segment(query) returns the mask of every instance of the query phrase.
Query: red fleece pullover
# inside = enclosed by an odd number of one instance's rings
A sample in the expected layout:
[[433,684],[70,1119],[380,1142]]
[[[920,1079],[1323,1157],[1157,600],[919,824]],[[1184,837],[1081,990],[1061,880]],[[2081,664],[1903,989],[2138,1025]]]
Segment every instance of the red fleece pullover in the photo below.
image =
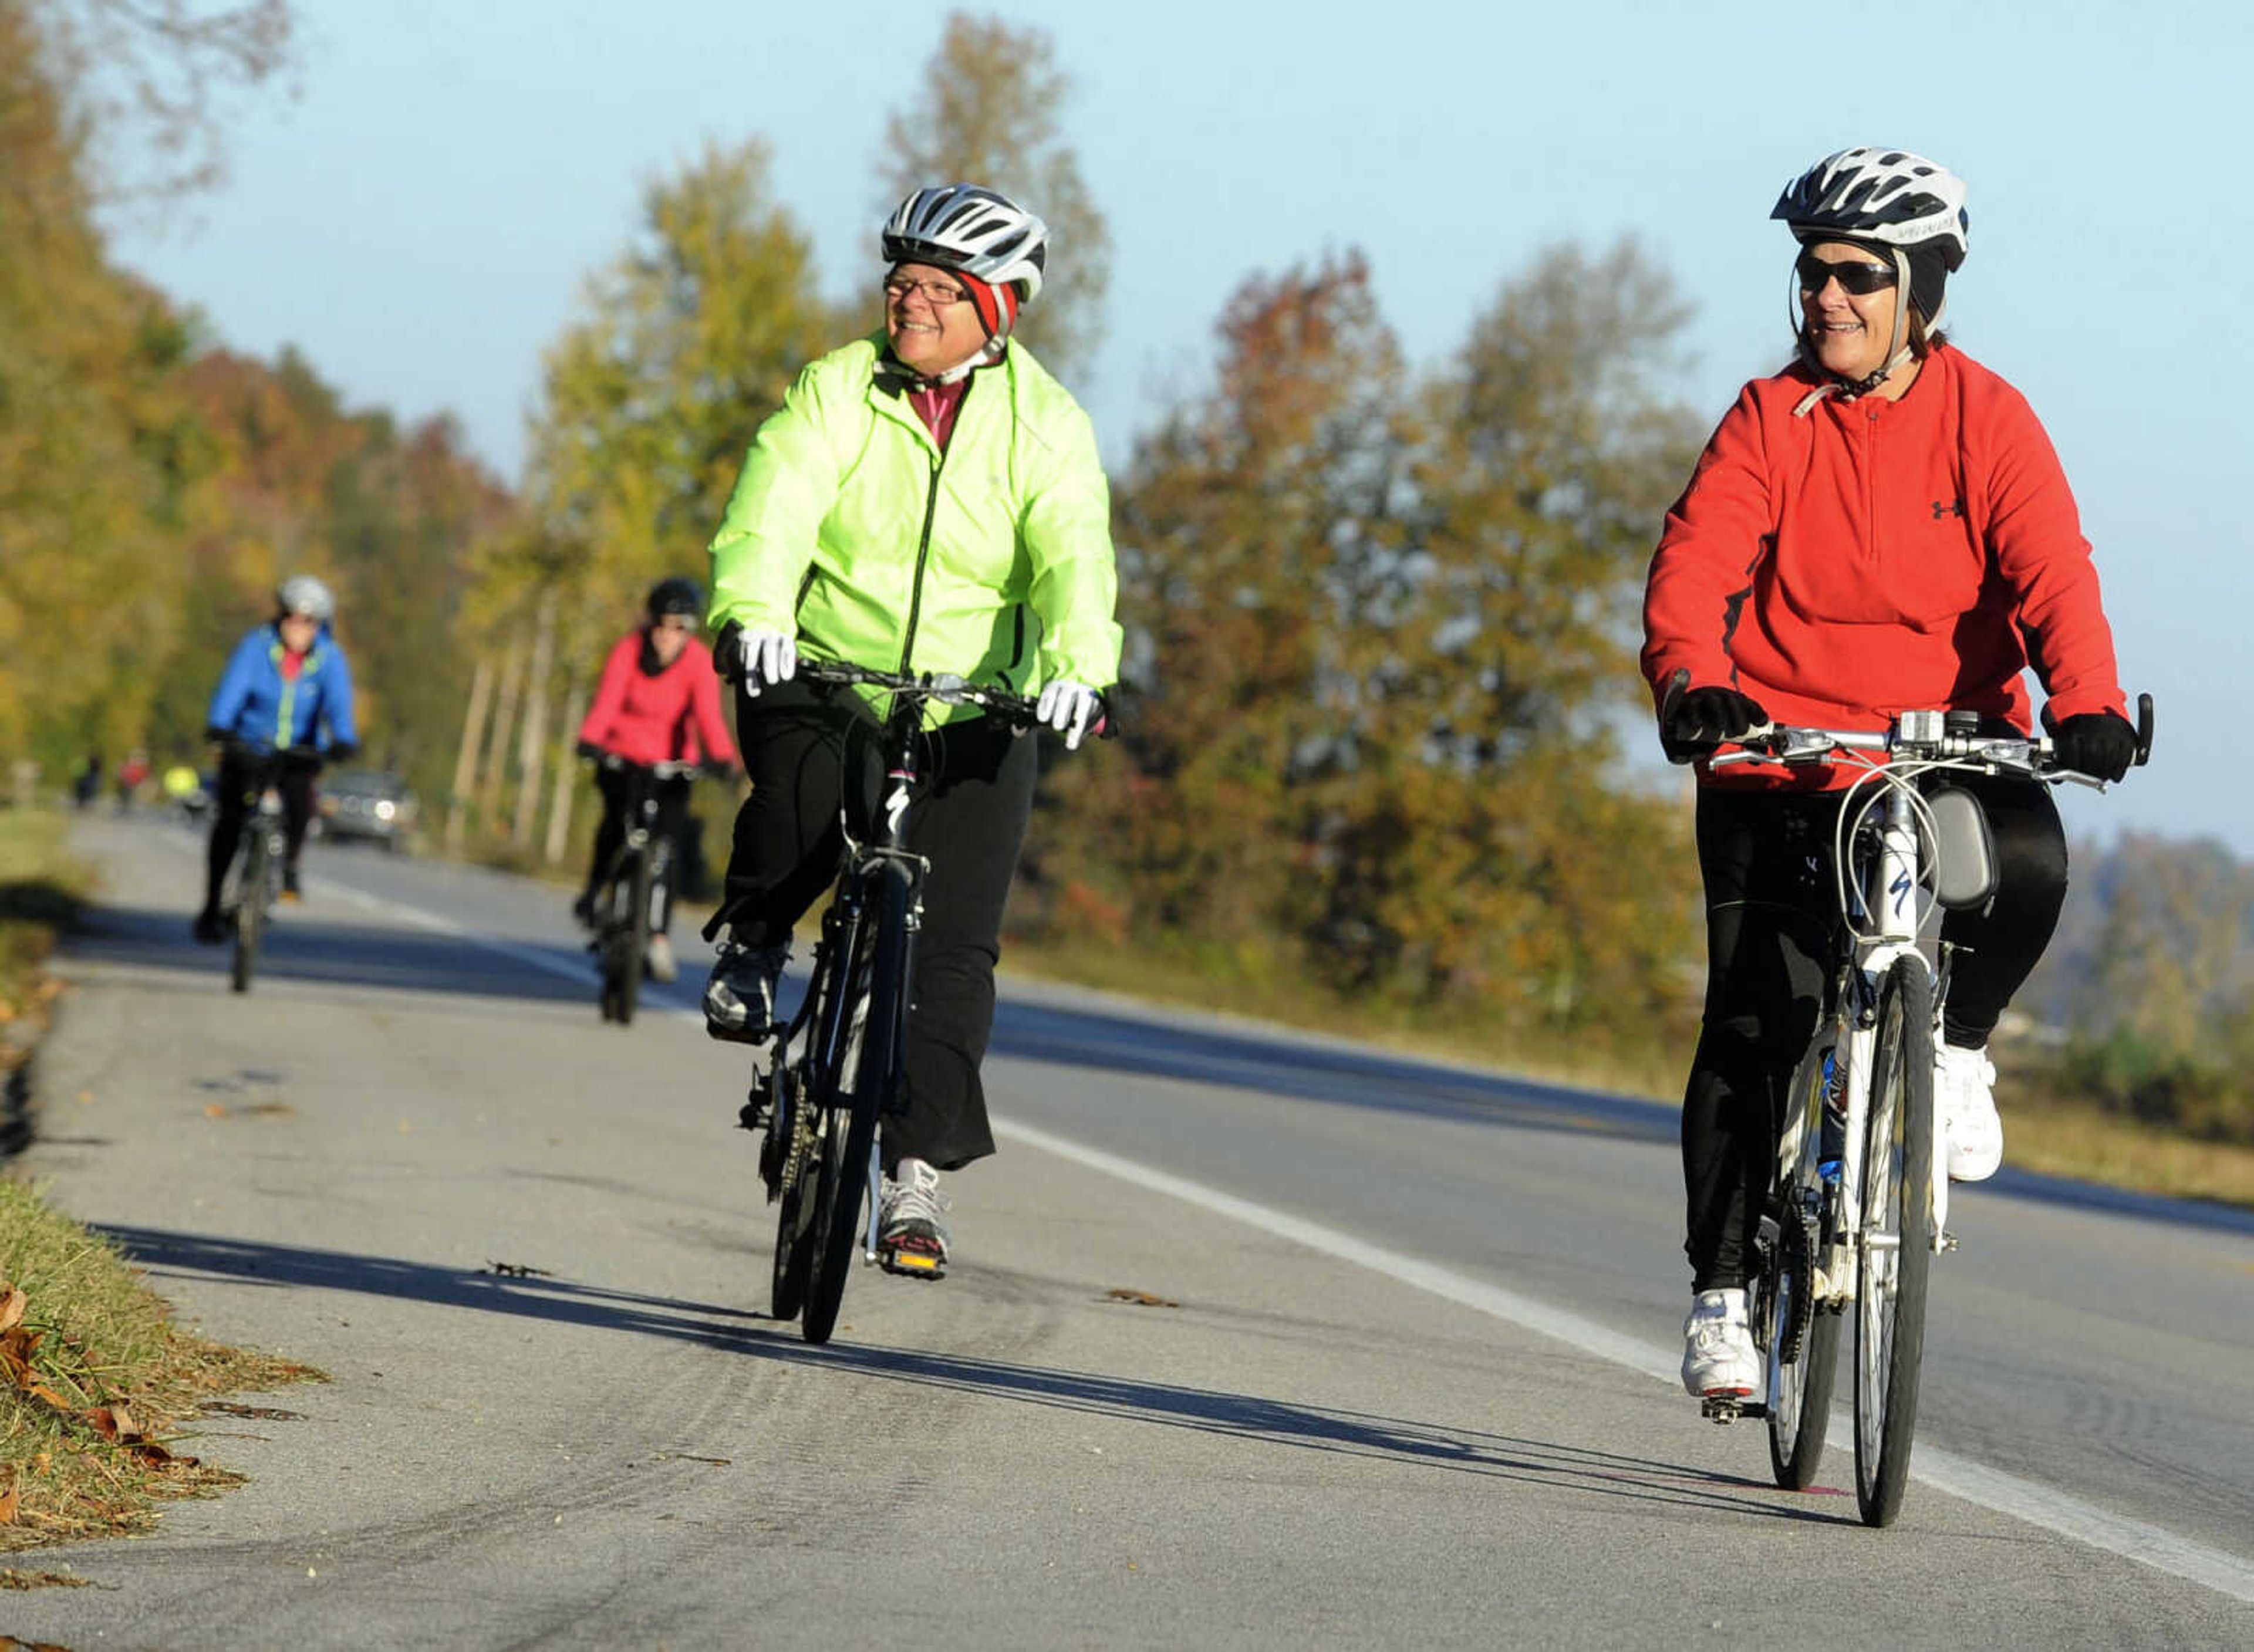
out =
[[[2046,434],[2021,395],[2003,379],[1945,343],[1926,358],[1916,382],[1901,399],[1826,397],[1795,416],[1818,380],[1802,365],[1747,384],[1710,440],[1683,495],[1670,511],[1648,573],[1642,668],[1658,704],[1678,669],[1690,687],[1732,686],[1758,701],[1776,722],[1876,731],[1905,710],[1972,709],[2032,729],[2024,671],[2031,663],[2047,691],[2046,721],[2125,707],[2095,568],[2066,480]],[[1795,773],[1748,764],[1709,777],[1701,765],[1701,783],[1837,787],[1852,775],[1844,766]]]
[[578,733],[578,739],[637,763],[704,760],[734,762],[737,753],[719,708],[718,686],[709,648],[692,637],[672,665],[652,677],[640,668],[644,634],[637,629],[619,640],[607,658],[596,696]]

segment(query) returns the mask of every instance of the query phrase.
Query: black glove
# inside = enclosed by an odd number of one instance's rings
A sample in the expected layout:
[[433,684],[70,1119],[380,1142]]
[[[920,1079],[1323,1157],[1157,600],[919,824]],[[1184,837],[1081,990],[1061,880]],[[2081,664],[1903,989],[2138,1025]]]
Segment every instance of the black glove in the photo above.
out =
[[349,761],[356,755],[359,749],[355,744],[348,741],[339,741],[332,743],[321,755],[326,762],[332,764],[342,764]]
[[591,741],[581,739],[575,743],[575,753],[578,758],[600,760],[606,754],[603,748]]
[[234,736],[231,731],[216,725],[207,725],[203,732],[205,740],[212,744],[225,745],[233,740]]
[[2056,727],[2053,738],[2054,756],[2061,766],[2109,782],[2122,780],[2135,760],[2138,742],[2136,732],[2124,717],[2109,710],[2068,717]]
[[704,777],[714,780],[726,780],[736,776],[741,772],[739,765],[731,760],[705,758],[699,762],[699,772]]
[[1757,702],[1733,689],[1704,686],[1686,690],[1666,709],[1660,732],[1663,748],[1670,761],[1684,762],[1709,755],[1723,742],[1737,739],[1769,720],[1766,710]]
[[731,620],[724,625],[711,644],[715,673],[724,682],[739,684],[743,680],[747,668],[744,641],[744,628],[738,621]]

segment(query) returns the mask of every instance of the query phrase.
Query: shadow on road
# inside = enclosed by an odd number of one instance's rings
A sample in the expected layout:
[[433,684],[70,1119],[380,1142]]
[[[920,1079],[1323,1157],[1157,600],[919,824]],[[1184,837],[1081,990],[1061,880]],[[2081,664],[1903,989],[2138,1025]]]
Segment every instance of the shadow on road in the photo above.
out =
[[[558,969],[584,973],[585,984],[473,946],[457,936],[339,921],[309,906],[284,909],[268,928],[258,955],[259,980],[546,1003],[595,1003],[595,971],[584,953],[571,946],[511,942],[511,947],[554,957]],[[69,942],[72,954],[106,963],[173,971],[223,981],[230,953],[227,947],[201,947],[190,939],[187,920],[178,913],[136,907],[99,906],[87,908]]]
[[1831,1514],[1832,1488],[1817,1488],[1796,1502],[1761,1481],[1574,1446],[1270,1399],[1260,1396],[931,1351],[844,1346],[812,1347],[760,1313],[544,1278],[456,1269],[399,1259],[122,1226],[102,1228],[154,1278],[200,1275],[274,1285],[351,1292],[703,1344],[782,1364],[820,1368],[977,1396],[1138,1421],[1289,1448],[1340,1453],[1644,1502],[1795,1521],[1854,1521],[1852,1504]]

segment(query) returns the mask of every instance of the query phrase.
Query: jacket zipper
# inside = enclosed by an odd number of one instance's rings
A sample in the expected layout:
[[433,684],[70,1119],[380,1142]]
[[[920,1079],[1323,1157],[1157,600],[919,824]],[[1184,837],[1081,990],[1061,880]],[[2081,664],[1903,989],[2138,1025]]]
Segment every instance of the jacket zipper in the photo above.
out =
[[941,455],[934,458],[915,564],[910,607],[899,669],[903,676],[909,673],[914,637],[919,622],[923,581],[935,514],[935,508],[944,457]]
[[1873,397],[1866,415],[1866,556],[1871,565],[1877,566],[1880,561],[1877,493],[1879,423],[1883,404]]

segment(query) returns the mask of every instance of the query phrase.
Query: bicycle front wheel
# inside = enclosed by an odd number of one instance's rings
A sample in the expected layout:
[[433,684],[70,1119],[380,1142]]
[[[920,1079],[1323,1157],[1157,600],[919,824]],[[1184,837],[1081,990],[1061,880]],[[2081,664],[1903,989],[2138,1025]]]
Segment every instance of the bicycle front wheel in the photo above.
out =
[[254,834],[244,850],[235,893],[234,942],[230,976],[232,991],[247,993],[253,980],[267,905],[268,849],[264,834]]
[[846,1278],[863,1234],[862,1217],[878,1122],[900,1060],[899,1035],[904,1026],[908,913],[913,896],[910,872],[899,861],[884,861],[872,872],[873,893],[856,950],[858,965],[846,976],[847,991],[862,995],[860,1003],[847,999],[848,1026],[859,1021],[853,1055],[841,1077],[837,1102],[824,1122],[816,1214],[816,1253],[801,1329],[807,1342],[825,1343],[832,1334]]
[[636,1010],[648,946],[651,873],[649,857],[646,852],[634,855],[630,871],[613,883],[615,907],[608,967],[613,1017],[621,1026],[631,1024]]
[[1858,1506],[1865,1523],[1882,1527],[1895,1519],[1907,1482],[1915,1421],[1932,1243],[1935,1053],[1932,979],[1922,957],[1897,959],[1882,984],[1875,1032],[1862,1189],[1863,1224],[1856,1243],[1859,1274],[1854,1404]]

